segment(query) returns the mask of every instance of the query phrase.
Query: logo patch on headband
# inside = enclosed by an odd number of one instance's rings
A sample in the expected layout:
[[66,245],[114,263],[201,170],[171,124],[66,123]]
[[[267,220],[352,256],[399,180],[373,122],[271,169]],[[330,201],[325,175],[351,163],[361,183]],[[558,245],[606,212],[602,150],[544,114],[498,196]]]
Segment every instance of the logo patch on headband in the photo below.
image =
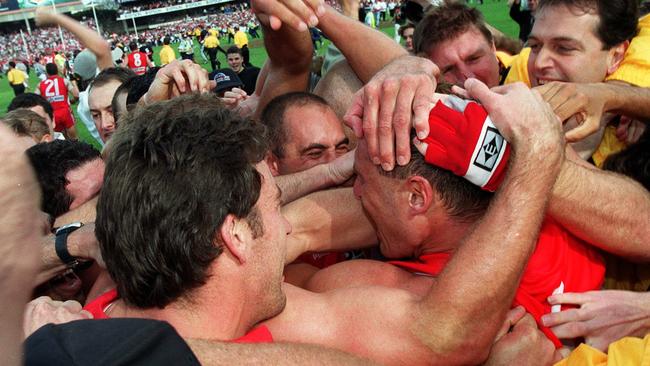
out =
[[502,136],[496,128],[487,125],[481,144],[481,147],[473,163],[476,166],[490,172],[494,169],[498,160],[500,153],[504,146],[504,140]]

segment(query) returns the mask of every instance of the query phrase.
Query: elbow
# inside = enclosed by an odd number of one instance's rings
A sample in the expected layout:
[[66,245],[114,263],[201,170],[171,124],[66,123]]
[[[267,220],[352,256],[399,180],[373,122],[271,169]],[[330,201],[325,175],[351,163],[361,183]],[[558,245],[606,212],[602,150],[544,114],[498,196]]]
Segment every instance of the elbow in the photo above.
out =
[[432,327],[420,329],[418,336],[424,345],[433,356],[431,359],[433,364],[458,365],[475,365],[483,363],[488,357],[493,343],[493,337],[484,332],[477,331],[476,327],[473,331],[461,326],[461,323],[446,327],[438,322],[435,333],[428,330],[426,334],[421,332]]
[[97,45],[96,56],[98,58],[103,55],[111,55],[111,49],[109,43],[105,40],[102,39],[100,43],[99,41]]
[[466,337],[450,348],[439,354],[438,355],[437,359],[444,360],[444,365],[478,365],[484,363],[487,359],[489,355],[491,347],[491,342],[478,342],[470,336],[471,337]]

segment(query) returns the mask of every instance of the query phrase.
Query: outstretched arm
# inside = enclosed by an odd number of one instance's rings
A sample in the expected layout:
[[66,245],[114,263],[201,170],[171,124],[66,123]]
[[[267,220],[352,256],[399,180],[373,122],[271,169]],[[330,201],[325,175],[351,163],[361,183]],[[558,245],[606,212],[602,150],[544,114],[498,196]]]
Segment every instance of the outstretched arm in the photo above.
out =
[[[327,5],[327,11],[320,19],[319,27],[323,32],[345,56],[348,62],[361,81],[365,84],[380,70],[386,65],[397,58],[409,54],[406,50],[389,37],[380,31],[371,28],[360,22],[346,16]],[[369,58],[368,49],[378,50]]]
[[263,110],[270,100],[279,95],[294,91],[306,91],[307,87],[313,49],[309,32],[297,32],[289,27],[284,26],[277,30],[271,29],[269,18],[270,14],[264,14],[260,8],[260,0],[254,0],[251,5],[256,12],[264,33],[264,44],[269,57],[268,64],[268,73],[260,94],[260,100],[254,117],[259,118]]
[[286,263],[290,263],[303,253],[310,251],[340,251],[368,247],[377,243],[375,229],[365,215],[360,203],[354,196],[351,188],[340,188],[317,192],[295,201],[283,207],[283,213],[292,226],[292,232],[288,238]]
[[371,361],[359,358],[343,352],[319,346],[295,343],[274,343],[250,345],[246,344],[227,343],[204,340],[188,339],[186,341],[194,353],[202,364],[214,366],[221,365],[250,365],[271,364],[294,365],[375,365]]
[[106,41],[96,32],[84,26],[77,21],[65,15],[52,12],[44,7],[39,7],[36,12],[36,21],[37,25],[58,25],[64,28],[75,36],[80,42],[84,46],[96,55],[98,69],[102,70],[113,66],[110,47]]
[[559,176],[554,186],[549,206],[549,213],[574,235],[608,252],[636,261],[650,261],[650,250],[647,245],[650,234],[650,193],[636,181],[622,175],[593,168],[582,161],[575,154],[567,153]]

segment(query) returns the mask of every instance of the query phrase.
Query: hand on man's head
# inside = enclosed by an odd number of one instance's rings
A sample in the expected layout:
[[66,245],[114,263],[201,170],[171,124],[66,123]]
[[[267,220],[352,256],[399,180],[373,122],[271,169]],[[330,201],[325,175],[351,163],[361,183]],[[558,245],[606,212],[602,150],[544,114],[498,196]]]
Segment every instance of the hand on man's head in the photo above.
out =
[[383,169],[389,171],[393,169],[396,160],[399,165],[406,165],[410,160],[410,132],[412,128],[416,129],[418,136],[425,137],[429,134],[428,116],[435,100],[436,78],[439,74],[439,68],[428,59],[411,56],[402,56],[390,63],[376,75],[360,90],[355,95],[354,100],[344,119],[347,125],[353,129],[358,138],[365,138],[368,148],[368,153],[372,162],[377,165],[381,164]]
[[140,102],[146,104],[154,103],[158,101],[167,100],[180,95],[194,92],[205,93],[211,92],[216,85],[215,81],[209,79],[207,71],[197,64],[190,60],[176,60],[166,65],[158,71],[154,80],[146,94],[142,98]]

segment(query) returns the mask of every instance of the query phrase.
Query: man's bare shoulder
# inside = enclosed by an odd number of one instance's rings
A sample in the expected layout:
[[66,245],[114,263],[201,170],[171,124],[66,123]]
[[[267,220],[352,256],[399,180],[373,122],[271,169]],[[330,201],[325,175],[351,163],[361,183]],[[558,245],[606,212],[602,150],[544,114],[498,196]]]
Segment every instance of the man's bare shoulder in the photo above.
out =
[[280,314],[264,323],[270,330],[276,341],[297,342],[318,344],[367,357],[383,364],[419,364],[432,357],[427,348],[421,344],[407,324],[412,324],[419,311],[418,307],[420,297],[406,290],[381,286],[362,286],[341,288],[322,293],[316,293],[285,283],[283,288],[287,298],[286,308]]
[[304,287],[308,290],[315,292],[325,292],[336,289],[364,286],[381,286],[390,288],[406,290],[419,297],[424,296],[435,281],[434,277],[416,275],[392,264],[376,260],[370,260],[361,259],[341,262],[321,270],[314,274]]

